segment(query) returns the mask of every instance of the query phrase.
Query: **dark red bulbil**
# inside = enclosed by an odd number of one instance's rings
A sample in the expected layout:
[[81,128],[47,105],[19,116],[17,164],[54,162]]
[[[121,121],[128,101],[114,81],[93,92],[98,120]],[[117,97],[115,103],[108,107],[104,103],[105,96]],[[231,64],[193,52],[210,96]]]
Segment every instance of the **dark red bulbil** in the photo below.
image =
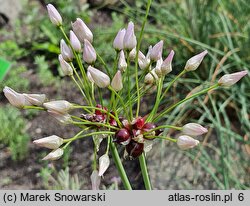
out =
[[118,131],[116,133],[114,137],[114,140],[113,141],[119,144],[121,144],[125,145],[129,144],[130,140],[131,140],[131,136],[128,130],[124,128],[123,128]]
[[140,129],[138,130],[142,129],[145,123],[145,122],[144,118],[140,117],[138,117],[135,121],[133,125],[134,127],[134,129]]
[[143,153],[144,145],[143,143],[139,143],[132,140],[127,146],[126,144],[126,150],[128,154],[130,157],[135,158],[139,156]]

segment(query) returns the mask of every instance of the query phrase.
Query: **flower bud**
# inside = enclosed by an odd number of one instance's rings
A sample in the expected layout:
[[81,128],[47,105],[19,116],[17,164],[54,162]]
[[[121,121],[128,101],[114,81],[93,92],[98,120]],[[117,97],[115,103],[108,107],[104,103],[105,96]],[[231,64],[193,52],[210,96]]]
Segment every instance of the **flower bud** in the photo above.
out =
[[204,51],[194,56],[187,61],[184,69],[187,71],[193,71],[197,69],[201,63],[206,54],[208,53],[207,50]]
[[144,144],[143,143],[139,143],[132,140],[127,146],[126,144],[126,151],[130,157],[131,158],[135,158],[139,156],[143,153],[144,148]]
[[175,54],[173,50],[172,49],[168,56],[163,62],[161,66],[161,71],[162,75],[165,75],[171,72],[172,70],[172,62],[174,55]]
[[67,113],[72,107],[72,104],[69,102],[65,100],[55,100],[57,101],[52,101],[44,103],[43,106],[48,110],[57,112],[63,114]]
[[88,69],[89,73],[90,71],[91,76],[94,81],[94,82],[98,87],[103,88],[108,87],[110,84],[110,80],[109,76],[97,69],[91,66],[89,66]]
[[158,60],[157,61],[155,69],[155,72],[159,78],[160,77],[162,76],[161,66],[163,62],[163,59],[161,58]]
[[126,29],[124,28],[122,29],[120,29],[117,34],[113,42],[113,45],[114,49],[119,51],[123,49],[123,42],[126,31]]
[[58,59],[60,63],[61,69],[63,73],[63,75],[68,76],[72,76],[73,74],[73,70],[69,63],[65,61],[62,55],[60,54],[58,57]]
[[185,135],[181,135],[183,136],[179,136],[177,140],[177,144],[180,149],[184,150],[192,148],[198,145],[199,143],[199,141],[192,138],[192,137]]
[[140,69],[145,70],[143,69],[147,69],[150,63],[150,58],[145,57],[145,55],[140,51],[139,50],[138,57],[138,62]]
[[99,190],[100,183],[101,179],[99,175],[98,177],[98,171],[96,170],[94,170],[91,175],[90,177],[92,186],[92,190]]
[[60,44],[60,49],[62,56],[65,61],[70,62],[73,60],[73,54],[71,48],[67,45],[63,39],[61,39]]
[[134,33],[134,26],[133,22],[129,22],[127,29],[124,36],[123,45],[124,49],[131,51],[132,49],[136,47],[137,42],[136,37]]
[[197,136],[201,135],[205,133],[207,133],[208,130],[204,127],[199,124],[195,123],[187,123],[189,124],[185,124],[182,128],[182,130],[183,134],[191,136]]
[[163,40],[160,41],[156,44],[155,44],[150,53],[150,57],[151,61],[155,61],[159,60],[162,56],[163,44]]
[[145,122],[144,118],[139,116],[140,117],[135,118],[132,122],[131,124],[132,124],[134,129],[139,130],[141,130],[143,127],[145,123]]
[[28,106],[33,105],[28,101],[27,100],[23,94],[18,93],[12,89],[6,86],[5,86],[3,90],[5,96],[12,105],[18,108],[21,108],[25,106]]
[[60,147],[63,143],[63,139],[55,135],[51,135],[53,136],[50,136],[36,140],[33,141],[33,143],[41,147],[45,147],[51,149],[56,149]]
[[122,75],[120,70],[119,69],[113,78],[111,84],[112,88],[116,91],[120,91],[123,87],[122,79]]
[[132,61],[134,61],[136,57],[136,47],[132,49],[129,53],[129,59]]
[[129,144],[130,140],[131,140],[131,136],[128,130],[124,128],[123,128],[119,130],[118,130],[115,135],[114,138],[114,140],[113,141],[119,144],[125,145]]
[[45,94],[29,94],[23,93],[24,96],[27,102],[28,102],[32,105],[40,106],[45,102],[46,96]]
[[86,39],[90,42],[92,43],[93,41],[93,35],[91,31],[83,21],[82,19],[78,18],[77,18],[75,22],[72,23],[72,27],[74,32],[80,41],[80,42],[84,43],[84,39]]
[[51,21],[54,25],[61,26],[62,24],[62,18],[58,11],[57,10],[52,4],[48,4],[47,7],[48,14]]
[[99,159],[99,171],[98,176],[101,176],[105,173],[109,166],[110,162],[109,156],[106,154],[102,155]]
[[246,71],[241,71],[239,72],[234,73],[230,74],[227,74],[221,77],[218,82],[220,86],[224,86],[228,87],[236,83],[243,77],[246,75],[247,75],[248,72]]
[[153,84],[156,79],[157,81],[158,77],[156,73],[154,68],[152,71],[151,69],[151,72],[146,75],[144,81],[145,84]]
[[83,60],[89,64],[93,64],[96,60],[96,52],[94,48],[90,42],[86,39],[84,40],[83,55]]
[[77,52],[81,52],[81,44],[79,40],[75,34],[71,29],[70,32],[70,42],[73,49]]
[[62,150],[64,149],[59,148],[57,149],[56,149],[51,152],[46,156],[41,160],[57,160],[62,156],[64,151]]
[[127,66],[127,65],[124,52],[125,51],[121,50],[119,56],[118,67],[120,70],[124,72],[126,70]]
[[89,71],[87,71],[87,77],[91,83],[94,83],[94,81]]
[[63,124],[67,124],[71,123],[72,120],[70,115],[67,113],[63,114],[55,111],[47,110],[48,114],[55,118],[56,119],[61,123]]

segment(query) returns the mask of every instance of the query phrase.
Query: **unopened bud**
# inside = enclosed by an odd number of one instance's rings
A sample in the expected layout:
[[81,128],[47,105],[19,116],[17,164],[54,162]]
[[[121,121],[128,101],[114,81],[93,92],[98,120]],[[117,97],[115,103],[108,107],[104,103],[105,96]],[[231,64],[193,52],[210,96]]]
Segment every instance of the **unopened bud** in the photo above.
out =
[[124,52],[122,49],[119,54],[118,68],[122,71],[124,72],[126,70],[127,66],[127,65]]
[[94,48],[90,42],[86,39],[84,40],[83,55],[83,60],[89,64],[93,64],[96,60],[96,52]]
[[142,69],[143,70],[148,68],[150,63],[150,58],[145,57],[145,55],[140,51],[139,50],[138,57],[138,62],[140,69]]
[[57,112],[63,114],[67,113],[72,107],[72,104],[69,102],[65,100],[55,100],[57,101],[52,101],[44,103],[43,106],[48,110]]
[[26,100],[27,101],[32,105],[40,106],[44,103],[46,99],[46,95],[44,94],[29,94],[23,93],[24,96]]
[[91,175],[90,177],[92,186],[92,190],[99,190],[99,189],[101,178],[98,174],[98,171],[96,170],[94,170]]
[[99,159],[99,171],[98,176],[101,176],[105,173],[109,166],[110,162],[109,156],[106,154],[102,155]]
[[61,39],[60,44],[60,49],[62,56],[65,61],[70,62],[73,60],[73,54],[71,48],[67,45],[63,39]]
[[75,22],[72,23],[72,27],[74,32],[78,38],[82,43],[84,43],[84,39],[86,39],[90,42],[92,43],[93,41],[93,35],[91,31],[83,21],[82,19],[78,18],[77,18]]
[[180,149],[184,150],[192,148],[198,145],[199,143],[199,141],[192,138],[192,137],[185,135],[181,135],[183,136],[179,136],[177,140],[177,144]]
[[57,160],[62,156],[64,151],[62,150],[64,149],[59,148],[57,149],[56,149],[51,152],[46,156],[41,160]]
[[157,81],[158,77],[155,71],[155,69],[154,69],[149,72],[151,73],[149,73],[145,76],[144,83],[147,84],[153,84],[155,81],[156,79]]
[[204,127],[199,124],[195,123],[187,123],[189,124],[185,124],[182,128],[182,130],[183,134],[193,136],[197,136],[201,135],[205,133],[207,133],[208,130]]
[[9,87],[5,86],[3,90],[5,96],[12,105],[18,108],[21,108],[25,106],[29,106],[32,105],[29,101],[28,102],[24,95],[19,93],[15,91]]
[[94,82],[98,87],[103,88],[108,87],[110,84],[110,80],[109,76],[97,69],[91,66],[88,67],[88,71],[89,71]]
[[50,19],[53,24],[58,26],[62,25],[62,18],[60,14],[57,10],[52,4],[48,4],[47,7],[48,14]]
[[197,69],[201,63],[206,54],[208,53],[207,50],[204,51],[194,56],[187,61],[184,69],[187,71],[193,71]]
[[218,82],[220,86],[223,86],[228,87],[236,83],[243,77],[246,75],[247,75],[248,72],[246,71],[241,71],[239,72],[234,73],[230,74],[227,74],[221,77]]
[[51,149],[56,149],[60,147],[63,143],[63,139],[55,135],[51,135],[53,136],[50,136],[43,138],[33,141],[33,143],[41,147],[45,147]]
[[132,61],[134,61],[136,57],[136,47],[132,49],[129,53],[129,59]]
[[55,111],[47,110],[48,114],[50,115],[60,122],[60,123],[65,124],[70,124],[72,121],[71,116],[67,113],[65,113],[63,114]]
[[137,42],[136,37],[134,31],[134,26],[133,22],[129,22],[126,32],[124,36],[123,44],[124,48],[125,49],[130,51],[134,48],[136,47]]
[[163,62],[161,66],[161,71],[162,75],[165,75],[171,72],[172,70],[172,62],[174,55],[175,54],[173,50],[172,49],[168,56]]
[[62,55],[60,54],[58,57],[58,59],[60,63],[61,68],[63,75],[68,76],[72,76],[73,74],[73,70],[69,63],[65,61]]
[[126,31],[126,29],[124,28],[122,29],[120,29],[117,34],[113,42],[113,45],[114,49],[118,50],[119,51],[123,49],[123,42]]
[[160,41],[156,44],[155,44],[150,53],[150,57],[151,61],[155,61],[159,60],[162,56],[163,45],[163,41],[162,40]]
[[113,78],[111,84],[112,88],[116,91],[120,91],[123,87],[122,79],[122,75],[120,70],[119,69]]
[[157,61],[155,69],[155,72],[159,78],[160,77],[162,76],[161,66],[163,62],[163,59],[161,58],[158,60]]
[[75,34],[71,29],[70,32],[70,42],[73,49],[77,52],[81,52],[81,44],[79,40]]

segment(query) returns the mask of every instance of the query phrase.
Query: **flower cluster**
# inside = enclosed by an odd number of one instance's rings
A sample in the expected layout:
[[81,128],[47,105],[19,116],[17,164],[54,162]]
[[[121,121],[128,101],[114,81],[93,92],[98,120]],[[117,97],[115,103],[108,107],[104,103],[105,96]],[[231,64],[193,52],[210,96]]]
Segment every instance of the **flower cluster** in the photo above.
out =
[[[47,7],[49,17],[52,23],[58,27],[64,36],[60,41],[60,53],[58,58],[63,74],[71,78],[83,96],[86,103],[85,105],[80,105],[63,100],[49,101],[44,94],[33,94],[19,93],[6,86],[3,91],[6,97],[12,105],[19,108],[44,110],[60,122],[70,124],[81,128],[81,131],[71,138],[62,138],[55,135],[35,140],[34,143],[39,146],[48,148],[52,150],[43,160],[57,160],[62,156],[65,148],[74,141],[81,138],[92,136],[95,145],[94,150],[94,166],[91,178],[93,188],[98,189],[100,182],[100,178],[106,171],[110,163],[109,156],[110,151],[118,168],[126,189],[131,189],[129,182],[121,162],[116,146],[121,145],[125,147],[125,150],[129,157],[134,158],[139,157],[145,182],[150,180],[147,177],[144,152],[149,151],[153,139],[164,139],[175,143],[181,149],[190,149],[200,144],[195,138],[206,133],[207,129],[199,124],[195,123],[189,123],[181,127],[174,125],[158,125],[160,120],[164,119],[165,115],[181,104],[191,99],[220,87],[227,87],[232,85],[239,81],[243,76],[247,75],[247,71],[242,71],[231,74],[227,74],[223,76],[213,85],[189,96],[165,108],[160,110],[160,106],[170,87],[182,76],[186,73],[197,69],[208,52],[206,50],[190,58],[176,78],[169,82],[166,88],[164,84],[165,77],[172,71],[172,63],[175,52],[171,50],[165,59],[163,56],[163,40],[149,47],[146,56],[140,49],[139,42],[136,37],[133,22],[129,22],[127,28],[120,29],[114,39],[113,46],[117,53],[112,72],[107,66],[101,57],[96,51],[93,45],[94,40],[93,34],[84,21],[78,18],[72,23],[72,29],[69,33],[69,37],[64,31],[62,18],[60,14],[52,4],[48,4]],[[142,117],[139,115],[141,98],[147,91],[147,85],[155,85],[157,89],[155,100],[152,110],[146,115]],[[99,159],[99,167],[96,165],[99,145],[103,138],[106,137],[106,152]],[[163,129],[173,129],[182,133],[176,138],[169,137],[163,133]],[[104,87],[111,93],[108,104],[104,105],[101,92]],[[82,115],[74,116],[69,113],[74,109],[83,109]],[[96,61],[100,61],[106,71],[95,68]],[[97,95],[97,91],[99,96],[99,101],[95,100]],[[136,68],[131,70],[132,65]]]

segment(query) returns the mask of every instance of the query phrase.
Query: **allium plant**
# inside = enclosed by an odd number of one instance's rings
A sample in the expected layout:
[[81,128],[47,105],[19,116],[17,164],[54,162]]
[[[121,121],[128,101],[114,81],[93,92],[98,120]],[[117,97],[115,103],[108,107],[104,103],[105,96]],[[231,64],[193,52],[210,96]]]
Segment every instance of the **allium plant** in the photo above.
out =
[[[3,91],[6,97],[13,106],[24,109],[36,109],[45,111],[62,123],[71,124],[82,129],[74,137],[59,137],[54,135],[33,141],[36,145],[53,150],[42,159],[47,160],[57,160],[63,155],[64,151],[73,141],[92,136],[94,144],[94,154],[93,171],[90,177],[93,189],[99,189],[100,177],[104,175],[109,166],[111,154],[119,173],[125,189],[132,189],[116,147],[124,147],[125,155],[128,160],[138,158],[145,186],[149,190],[151,186],[146,164],[145,153],[150,151],[153,142],[160,138],[175,143],[179,148],[184,150],[196,147],[200,142],[195,138],[207,132],[206,128],[196,123],[189,123],[181,127],[173,125],[159,125],[167,114],[182,103],[212,90],[233,85],[247,74],[246,70],[222,76],[218,82],[179,101],[163,109],[162,101],[173,84],[186,73],[197,69],[208,52],[206,50],[190,58],[181,72],[164,87],[165,76],[172,71],[172,62],[175,53],[171,50],[167,57],[162,57],[164,41],[162,40],[149,48],[145,56],[140,48],[144,29],[151,4],[149,0],[144,21],[141,28],[139,38],[135,35],[133,22],[129,22],[127,27],[119,30],[113,42],[113,46],[117,54],[112,69],[109,68],[99,54],[95,51],[93,34],[84,22],[79,18],[74,22],[68,36],[64,30],[62,17],[53,5],[47,4],[48,14],[51,22],[60,29],[64,37],[60,42],[61,53],[58,58],[63,74],[70,77],[80,91],[83,97],[83,105],[74,104],[74,100],[67,101],[63,100],[51,101],[47,100],[44,94],[29,94],[19,93],[6,86]],[[149,91],[153,91],[156,85],[156,93],[153,108],[148,114],[141,116],[140,111],[141,98]],[[164,128],[171,128],[180,132],[177,138],[166,136],[162,133]],[[104,154],[99,154],[99,146],[103,139],[107,149]],[[77,116],[69,114],[73,109],[81,109],[82,113]],[[102,97],[103,92],[110,93],[105,105]],[[94,68],[98,60],[101,64],[102,68]]]

